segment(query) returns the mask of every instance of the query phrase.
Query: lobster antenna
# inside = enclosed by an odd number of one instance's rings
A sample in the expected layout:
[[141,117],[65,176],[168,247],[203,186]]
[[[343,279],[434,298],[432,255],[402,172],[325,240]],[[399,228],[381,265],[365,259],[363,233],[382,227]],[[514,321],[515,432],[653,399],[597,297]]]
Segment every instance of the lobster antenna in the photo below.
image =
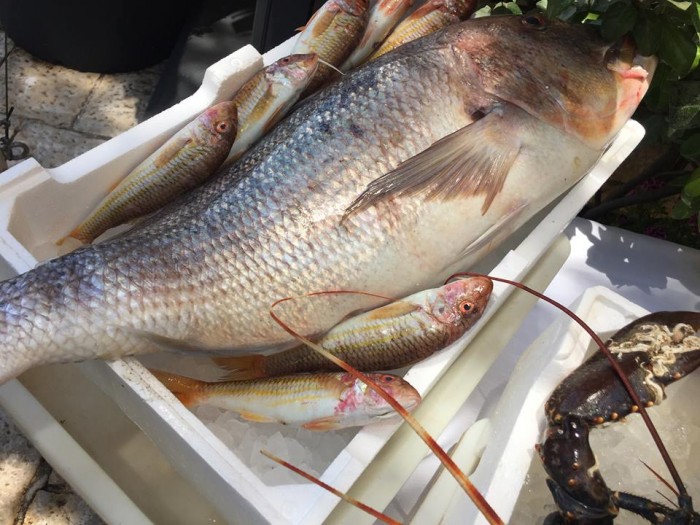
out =
[[446,282],[461,276],[474,277],[472,276],[485,277],[517,287],[547,302],[567,314],[589,334],[607,358],[635,404],[639,407],[639,411],[665,464],[678,488],[679,497],[688,498],[688,493],[676,468],[644,405],[624,372],[603,341],[587,324],[572,311],[556,301],[533,289],[521,283],[507,279],[474,272],[459,272],[449,277]]
[[282,459],[276,456],[267,450],[261,449],[260,453],[279,464],[312,482],[318,485],[349,503],[368,513],[379,520],[390,525],[401,525],[399,522],[375,509],[340,491],[301,469]]
[[[676,497],[680,496],[675,488],[655,470],[643,460],[640,458],[639,460],[657,479],[673,492]],[[656,491],[662,495],[659,491]]]
[[269,312],[272,318],[288,333],[328,359],[339,367],[364,383],[373,390],[389,404],[395,411],[399,413],[438,458],[455,479],[490,524],[495,525],[504,525],[504,523],[495,511],[447,453],[442,449],[434,439],[416,419],[400,404],[389,394],[368,377],[322,347],[296,332],[276,315],[273,310],[277,305],[291,299],[287,298],[276,301],[271,305]]

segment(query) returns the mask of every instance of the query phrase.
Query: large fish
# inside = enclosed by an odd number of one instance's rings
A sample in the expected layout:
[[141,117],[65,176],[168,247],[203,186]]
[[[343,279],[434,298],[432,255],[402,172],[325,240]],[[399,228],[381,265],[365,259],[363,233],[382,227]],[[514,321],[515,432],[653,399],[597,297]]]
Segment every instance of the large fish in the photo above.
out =
[[[401,297],[439,284],[452,273],[466,268],[586,173],[633,112],[648,87],[656,60],[636,57],[628,45],[608,45],[584,28],[530,16],[482,18],[459,23],[406,45],[354,71],[304,103],[232,167],[119,237],[57,258],[0,285],[0,382],[36,364],[126,355],[174,347],[239,355],[268,348],[285,349],[297,342],[270,317],[268,308],[277,299],[326,290],[365,290],[388,297]],[[305,335],[320,334],[360,307],[349,297],[278,311],[284,321]]]

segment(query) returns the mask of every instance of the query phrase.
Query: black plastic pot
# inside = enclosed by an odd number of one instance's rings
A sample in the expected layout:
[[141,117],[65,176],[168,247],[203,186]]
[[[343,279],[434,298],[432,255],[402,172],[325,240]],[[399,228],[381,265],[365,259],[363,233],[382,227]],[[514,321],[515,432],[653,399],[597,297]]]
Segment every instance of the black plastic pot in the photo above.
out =
[[0,0],[0,20],[9,37],[20,47],[37,57],[46,61],[82,71],[111,73],[135,70],[150,66],[168,57],[192,6],[198,6],[197,0],[58,0]]

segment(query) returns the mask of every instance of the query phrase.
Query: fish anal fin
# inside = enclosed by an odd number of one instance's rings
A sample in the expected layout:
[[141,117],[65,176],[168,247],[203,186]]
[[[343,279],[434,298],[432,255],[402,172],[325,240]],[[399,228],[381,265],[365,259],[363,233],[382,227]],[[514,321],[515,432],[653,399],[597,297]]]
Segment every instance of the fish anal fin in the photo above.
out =
[[485,214],[496,197],[502,190],[509,172],[520,151],[520,140],[513,135],[507,118],[511,113],[505,108],[499,106],[483,117],[469,125],[439,140],[422,152],[401,163],[397,168],[370,183],[367,188],[346,210],[345,217],[374,205],[386,199],[421,195],[427,200],[448,200],[467,197],[484,196],[481,213]]
[[301,426],[306,429],[312,431],[329,431],[338,429],[343,427],[340,422],[341,418],[338,416],[327,416],[329,417],[320,418],[306,423]]
[[419,305],[413,303],[402,301],[397,301],[371,311],[367,314],[368,318],[374,320],[394,318],[405,315],[420,309]]
[[243,410],[238,412],[240,417],[248,421],[262,423],[269,423],[278,422],[277,420],[252,412]]

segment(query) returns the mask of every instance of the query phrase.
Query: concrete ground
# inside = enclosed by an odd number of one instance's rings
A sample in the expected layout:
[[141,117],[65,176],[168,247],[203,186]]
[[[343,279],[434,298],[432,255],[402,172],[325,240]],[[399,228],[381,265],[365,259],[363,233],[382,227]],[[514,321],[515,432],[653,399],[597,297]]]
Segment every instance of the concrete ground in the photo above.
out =
[[[162,65],[135,72],[116,74],[83,73],[47,63],[33,57],[21,49],[15,48],[9,55],[9,104],[14,107],[10,132],[18,131],[15,139],[29,146],[30,155],[46,168],[56,167],[89,150],[137,124],[158,81]],[[0,525],[79,525],[101,524],[101,520],[52,469],[0,409]],[[4,65],[0,70],[0,120],[5,116]],[[0,57],[4,35],[0,31]]]

